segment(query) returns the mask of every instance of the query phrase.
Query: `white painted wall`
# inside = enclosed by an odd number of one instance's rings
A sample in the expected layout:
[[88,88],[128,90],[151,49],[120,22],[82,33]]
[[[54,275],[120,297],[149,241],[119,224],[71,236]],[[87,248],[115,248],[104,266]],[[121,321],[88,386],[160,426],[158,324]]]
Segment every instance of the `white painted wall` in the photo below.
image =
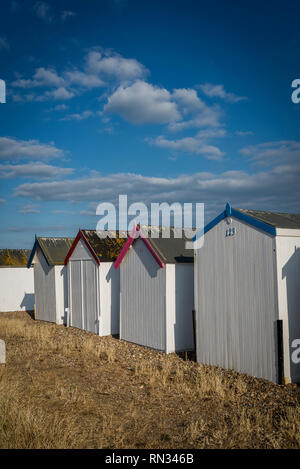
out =
[[34,275],[33,268],[27,269],[27,267],[4,267],[0,269],[0,312],[19,311],[33,311],[34,307]]
[[120,295],[120,269],[115,269],[113,262],[101,262],[99,268],[99,280],[100,302],[100,335],[103,336],[114,334],[119,334]]
[[65,311],[68,306],[68,287],[67,274],[67,270],[66,266],[58,265],[54,266],[55,276],[55,284],[56,306],[56,324],[66,324],[67,319],[66,315],[66,311]]
[[[300,382],[300,364],[294,364],[291,359],[292,350],[291,345],[294,339],[300,339],[300,236],[276,236],[277,281],[279,318],[283,320],[284,356],[284,373],[287,381]],[[298,230],[294,230],[296,235]]]

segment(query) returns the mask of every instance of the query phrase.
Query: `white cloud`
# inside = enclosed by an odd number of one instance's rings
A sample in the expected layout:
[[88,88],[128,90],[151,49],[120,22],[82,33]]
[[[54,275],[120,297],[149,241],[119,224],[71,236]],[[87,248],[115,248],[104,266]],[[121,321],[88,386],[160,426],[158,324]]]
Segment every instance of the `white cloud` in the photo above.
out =
[[181,118],[177,108],[176,103],[171,101],[171,94],[166,89],[157,87],[143,81],[138,81],[127,87],[121,86],[110,96],[104,110],[109,113],[114,113],[122,116],[125,120],[134,124],[163,124],[175,121]]
[[0,198],[0,204],[2,204],[6,203],[6,200],[2,198]]
[[4,37],[0,37],[0,50],[3,49],[9,49],[9,44],[6,38]]
[[0,159],[8,160],[21,159],[30,159],[37,160],[44,159],[61,158],[64,156],[64,152],[53,144],[45,144],[41,143],[37,140],[18,140],[13,138],[7,137],[0,137]]
[[206,139],[200,135],[196,135],[196,137],[187,137],[175,140],[171,140],[164,137],[160,136],[153,140],[149,140],[150,145],[151,144],[162,148],[166,148],[177,151],[181,151],[193,154],[203,155],[206,159],[221,160],[224,154],[218,147],[206,143]]
[[91,74],[76,70],[72,70],[74,71],[67,71],[65,74],[66,79],[72,84],[76,84],[87,88],[92,88],[103,87],[105,84],[103,80],[99,78],[96,74]]
[[249,158],[256,163],[260,165],[268,165],[298,163],[300,162],[300,142],[294,141],[286,141],[282,141],[266,142],[261,144],[253,145],[243,148],[240,151],[241,154]]
[[220,108],[217,106],[213,106],[209,107],[197,94],[196,90],[192,89],[175,89],[172,94],[172,98],[175,100],[182,115],[186,117],[190,116],[188,119],[181,122],[172,122],[169,126],[169,131],[176,131],[185,130],[190,128],[213,127],[221,126],[220,119],[222,114]]
[[224,100],[229,102],[234,103],[245,100],[249,99],[248,98],[244,96],[239,96],[233,93],[226,92],[223,85],[216,85],[209,83],[204,83],[206,84],[199,85],[199,87],[203,92],[206,96],[213,98],[220,98]]
[[22,88],[26,88],[45,87],[49,86],[50,87],[58,87],[64,84],[65,82],[63,78],[59,76],[54,68],[47,68],[41,67],[36,69],[32,79],[27,79],[19,78],[13,82],[12,81],[12,86]]
[[19,213],[24,214],[29,214],[40,213],[40,210],[36,207],[38,206],[32,205],[26,205],[20,209],[19,212]]
[[34,10],[38,18],[39,18],[49,23],[52,22],[53,18],[52,14],[51,13],[51,8],[49,4],[45,2],[41,1],[37,1],[34,6]]
[[243,171],[229,171],[214,174],[205,172],[182,175],[175,177],[149,177],[138,174],[130,174],[126,173],[106,175],[95,175],[84,178],[51,182],[26,183],[18,186],[15,191],[15,195],[43,201],[58,200],[72,202],[93,201],[97,203],[108,201],[116,203],[118,194],[128,194],[129,204],[133,201],[154,202],[202,202],[208,205],[210,210],[224,208],[225,202],[229,200],[233,206],[248,208],[298,212],[300,191],[299,184],[300,166],[276,167],[270,170],[250,173]]
[[135,59],[129,59],[125,58],[120,55],[112,53],[108,54],[109,53],[104,54],[99,51],[93,50],[88,53],[86,57],[86,69],[92,74],[116,80],[120,82],[126,82],[144,78],[149,72],[142,64]]
[[68,100],[75,96],[75,93],[72,91],[68,90],[64,87],[61,87],[52,91],[47,91],[44,96],[41,100],[52,98],[55,100]]
[[84,120],[94,115],[94,113],[93,112],[89,110],[85,110],[84,112],[71,114],[66,116],[61,119],[62,120],[68,121],[75,120],[79,121]]
[[39,162],[32,162],[27,164],[0,164],[0,178],[15,178],[19,177],[26,178],[43,179],[63,177],[73,173],[73,168],[67,168],[54,166]]
[[63,11],[61,14],[61,20],[64,21],[65,21],[69,18],[71,18],[77,16],[77,13],[76,13],[72,11]]

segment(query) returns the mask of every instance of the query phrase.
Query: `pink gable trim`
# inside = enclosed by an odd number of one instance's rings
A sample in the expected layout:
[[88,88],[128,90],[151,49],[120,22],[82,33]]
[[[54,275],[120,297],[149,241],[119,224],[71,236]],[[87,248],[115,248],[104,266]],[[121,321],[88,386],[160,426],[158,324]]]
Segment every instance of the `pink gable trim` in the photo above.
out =
[[148,241],[144,236],[137,225],[135,225],[135,227],[133,231],[128,239],[125,244],[114,265],[115,269],[118,269],[133,242],[136,238],[136,237],[140,237],[154,258],[160,267],[164,269],[165,265],[161,260],[152,247]]

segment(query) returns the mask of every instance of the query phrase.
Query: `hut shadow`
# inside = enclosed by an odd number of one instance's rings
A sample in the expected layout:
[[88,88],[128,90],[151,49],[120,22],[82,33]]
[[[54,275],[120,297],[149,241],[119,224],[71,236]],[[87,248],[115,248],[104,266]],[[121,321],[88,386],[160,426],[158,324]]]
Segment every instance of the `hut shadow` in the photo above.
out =
[[28,312],[30,311],[31,313],[34,309],[34,297],[35,297],[34,293],[26,293],[25,291],[23,299],[20,305],[20,308],[23,309],[23,308]]
[[[282,268],[282,279],[286,278],[287,302],[288,323],[290,355],[292,358],[292,352],[297,349],[292,348],[292,344],[295,339],[300,339],[300,297],[299,293],[300,281],[300,248],[295,246],[293,254],[288,261]],[[300,363],[297,364],[290,360],[291,372],[291,378],[292,382],[300,383]]]
[[112,327],[112,331],[114,331],[111,335],[115,338],[119,338],[120,322],[120,293],[118,296],[115,292],[120,292],[120,269],[114,269],[114,264],[113,262],[106,276],[106,281],[111,285],[110,292],[111,295],[110,302],[111,307],[110,312],[110,319]]
[[68,314],[66,310],[68,307],[68,285],[67,268],[65,265],[61,270],[60,274],[63,278],[64,298],[64,310],[63,315],[61,319],[63,320],[63,325],[67,326],[68,324]]
[[[195,356],[195,354],[193,320],[194,290],[194,272],[193,268],[183,268],[181,264],[175,266],[175,313],[174,336],[174,341],[175,349],[180,356],[188,354],[190,356]],[[186,285],[183,290],[182,285]]]
[[[135,253],[139,258],[141,262],[141,263],[145,268],[150,278],[155,278],[158,276],[158,272],[162,269],[161,268],[156,261],[142,240],[137,240],[135,243],[136,246],[138,246],[138,243],[142,243],[139,245],[142,245],[143,249],[135,249]],[[132,245],[132,249],[134,249],[134,245]]]

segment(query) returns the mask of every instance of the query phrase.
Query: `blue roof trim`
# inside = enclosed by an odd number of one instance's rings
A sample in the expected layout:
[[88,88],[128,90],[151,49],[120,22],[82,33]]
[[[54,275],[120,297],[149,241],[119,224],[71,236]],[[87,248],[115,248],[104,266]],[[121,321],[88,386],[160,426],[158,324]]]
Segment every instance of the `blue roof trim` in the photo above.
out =
[[37,240],[36,235],[35,238],[35,242],[30,255],[29,260],[28,258],[27,268],[30,268],[36,251],[38,241]]
[[232,209],[232,216],[241,220],[255,227],[272,235],[276,236],[276,227],[275,227],[264,222],[256,218],[234,209]]
[[41,250],[48,265],[48,266],[52,266],[51,265],[47,259],[41,247],[39,242],[38,241],[37,236],[35,236],[35,242],[33,247],[27,264],[27,268],[30,268],[36,251],[37,246],[39,246]]
[[199,231],[194,237],[192,240],[193,242],[205,234],[210,230],[222,220],[227,217],[226,212],[227,211],[224,211],[220,214],[204,227],[204,230]]
[[256,218],[250,216],[231,207],[229,203],[227,203],[224,211],[222,212],[204,227],[204,230],[199,231],[192,240],[194,242],[209,231],[221,221],[226,218],[232,216],[247,223],[248,224],[253,226],[274,236],[276,236],[276,228]]

